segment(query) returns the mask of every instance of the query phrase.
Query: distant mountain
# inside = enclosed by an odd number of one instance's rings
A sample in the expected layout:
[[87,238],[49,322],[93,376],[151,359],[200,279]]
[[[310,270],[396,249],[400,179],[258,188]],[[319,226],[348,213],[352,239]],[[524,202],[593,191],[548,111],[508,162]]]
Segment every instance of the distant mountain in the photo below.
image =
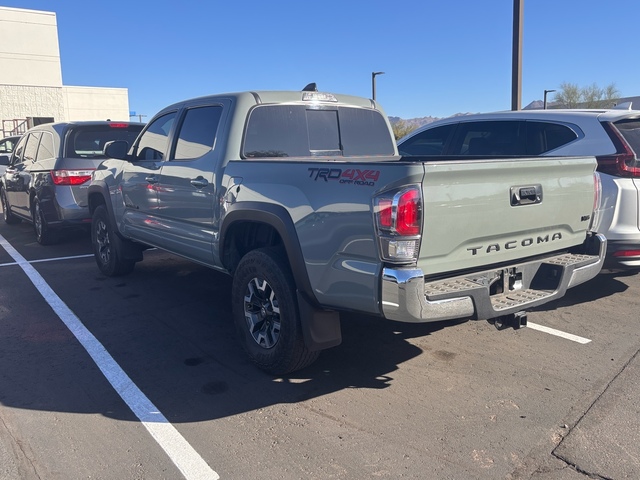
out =
[[[415,128],[425,125],[444,118],[445,117],[434,117],[430,116],[414,118],[410,119],[403,119],[399,117],[393,116],[389,116],[389,120],[392,125],[399,122],[404,122],[407,126]],[[458,113],[451,116],[452,117],[461,116],[470,114],[470,112],[465,113]]]

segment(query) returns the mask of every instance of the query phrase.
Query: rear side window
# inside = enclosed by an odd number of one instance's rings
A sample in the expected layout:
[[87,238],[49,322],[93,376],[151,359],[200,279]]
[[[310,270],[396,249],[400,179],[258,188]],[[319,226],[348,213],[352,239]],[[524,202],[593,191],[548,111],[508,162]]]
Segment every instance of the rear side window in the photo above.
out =
[[349,107],[311,108],[304,105],[262,105],[254,108],[250,114],[246,127],[243,148],[243,158],[340,156],[344,157],[361,156],[388,156],[394,154],[394,144],[391,133],[383,116],[378,111],[366,109]]
[[55,156],[54,151],[54,147],[53,136],[48,132],[43,132],[36,158],[37,162],[38,161],[54,158]]
[[527,133],[527,155],[540,155],[565,145],[575,140],[578,136],[575,131],[565,125],[546,122],[530,121],[526,121]]
[[526,149],[525,121],[482,121],[480,122],[461,122],[458,126],[449,154],[454,155],[485,156],[510,156],[525,155]]
[[430,156],[428,155],[443,155],[445,152],[445,146],[454,129],[457,124],[451,124],[432,128],[423,131],[409,138],[398,146],[400,155]]
[[34,162],[36,158],[36,155],[39,142],[41,135],[40,131],[35,133],[29,134],[26,145],[24,151],[23,161],[26,163],[29,162]]
[[640,152],[640,120],[635,119],[633,120],[629,120],[619,121],[615,123],[615,126],[626,141],[635,153],[637,157]]
[[126,141],[131,145],[136,138],[138,134],[142,129],[142,125],[133,125],[126,123],[114,123],[109,124],[87,125],[75,126],[70,129],[66,137],[66,143],[64,156],[67,158],[106,158],[103,154],[104,145],[109,141],[122,140]]
[[190,108],[186,113],[179,132],[174,157],[175,160],[182,160],[199,158],[213,149],[216,134],[222,111],[222,106],[205,106],[207,107]]

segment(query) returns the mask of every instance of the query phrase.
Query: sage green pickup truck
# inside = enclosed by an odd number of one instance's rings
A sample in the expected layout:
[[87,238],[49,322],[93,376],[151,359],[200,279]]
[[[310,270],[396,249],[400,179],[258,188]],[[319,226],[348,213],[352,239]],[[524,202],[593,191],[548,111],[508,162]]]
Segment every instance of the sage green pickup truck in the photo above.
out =
[[165,108],[150,121],[132,145],[114,141],[104,149],[109,158],[95,172],[88,190],[95,258],[100,271],[109,276],[129,274],[148,247],[163,249],[232,276],[232,313],[242,344],[254,364],[272,374],[284,374],[307,366],[317,358],[320,351],[341,343],[340,312],[360,312],[402,322],[429,322],[456,319],[483,319],[522,324],[525,310],[562,297],[567,289],[589,280],[601,270],[607,239],[590,231],[598,185],[594,180],[595,159],[591,157],[551,158],[448,158],[399,156],[388,119],[375,100],[320,92],[311,87],[299,92],[258,91],[215,95],[184,101]]

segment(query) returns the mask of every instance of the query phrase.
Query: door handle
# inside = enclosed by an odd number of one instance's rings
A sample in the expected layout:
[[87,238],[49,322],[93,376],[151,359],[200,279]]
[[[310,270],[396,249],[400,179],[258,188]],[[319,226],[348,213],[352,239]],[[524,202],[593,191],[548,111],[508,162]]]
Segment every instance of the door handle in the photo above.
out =
[[153,184],[157,183],[158,181],[157,177],[154,175],[150,175],[146,177],[145,178],[145,179],[148,183]]
[[206,179],[200,176],[190,181],[191,185],[192,185],[197,188],[202,188],[206,187],[209,183]]

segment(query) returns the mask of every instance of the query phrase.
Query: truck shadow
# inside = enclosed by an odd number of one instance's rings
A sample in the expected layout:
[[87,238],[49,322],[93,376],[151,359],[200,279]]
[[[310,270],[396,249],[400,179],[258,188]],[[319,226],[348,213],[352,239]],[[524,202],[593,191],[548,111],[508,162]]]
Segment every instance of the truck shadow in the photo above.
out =
[[551,311],[578,304],[591,302],[623,292],[628,289],[628,285],[624,282],[624,278],[635,275],[639,272],[633,271],[621,272],[601,273],[594,278],[582,284],[568,290],[564,297],[532,309],[532,311]]
[[[122,278],[105,278],[97,272],[92,258],[80,259],[65,268],[64,278],[60,278],[60,264],[38,263],[38,270],[138,387],[172,423],[206,421],[245,413],[276,405],[300,402],[346,389],[383,389],[392,387],[393,373],[403,363],[421,354],[423,350],[407,340],[428,336],[452,323],[403,324],[365,315],[343,314],[343,344],[323,352],[319,359],[308,368],[277,379],[251,365],[236,339],[229,303],[231,282],[228,276],[160,252],[151,252],[148,259],[139,264],[133,274]],[[4,332],[0,341],[0,403],[13,408],[81,413],[96,413],[123,420],[137,421],[78,342],[42,298],[13,310],[12,314],[0,314]],[[19,297],[18,291],[31,286],[26,278],[5,288],[6,298]]]

